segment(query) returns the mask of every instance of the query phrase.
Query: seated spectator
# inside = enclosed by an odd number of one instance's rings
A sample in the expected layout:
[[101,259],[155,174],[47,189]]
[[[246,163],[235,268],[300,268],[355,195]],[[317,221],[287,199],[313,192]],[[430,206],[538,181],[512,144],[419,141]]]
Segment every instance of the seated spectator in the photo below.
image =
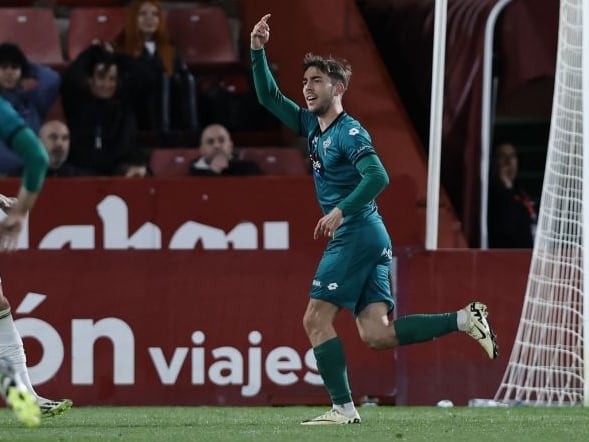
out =
[[126,175],[129,166],[146,166],[147,157],[138,145],[135,106],[136,99],[144,89],[140,76],[134,76],[134,68],[130,64],[129,57],[114,53],[109,45],[96,41],[70,64],[63,77],[62,98],[64,111],[71,136],[71,147],[69,161],[72,165],[85,170],[94,175]]
[[515,146],[510,143],[501,143],[496,147],[494,152],[491,179],[489,188],[488,217],[488,226],[489,248],[532,248],[537,216],[535,204],[517,181],[518,167],[518,158]]
[[189,173],[194,176],[220,176],[243,175],[260,175],[264,173],[256,162],[241,160],[235,158],[233,149],[234,145],[228,130],[224,126],[217,124],[211,124],[204,129],[201,135],[201,140],[199,150],[200,157],[193,161],[190,166]]
[[[27,59],[25,55],[17,45],[10,43],[1,43],[0,48],[0,96],[10,103],[33,131],[37,134],[50,108],[55,101],[59,92],[60,78],[58,73],[51,68],[31,63]],[[0,141],[0,175],[13,175],[19,172],[23,165],[21,159],[4,144]]]
[[92,175],[91,171],[86,171],[74,166],[67,161],[70,149],[70,135],[68,127],[62,122],[57,120],[50,120],[41,127],[39,134],[42,141],[48,153],[49,159],[49,163],[46,177],[62,177],[83,176]]
[[142,65],[141,71],[148,77],[144,80],[151,85],[144,92],[138,105],[138,126],[140,130],[154,130],[166,132],[172,129],[196,129],[196,92],[194,79],[175,47],[170,43],[160,2],[156,0],[134,0],[128,6],[127,22],[124,32],[115,42],[116,50],[132,57]]

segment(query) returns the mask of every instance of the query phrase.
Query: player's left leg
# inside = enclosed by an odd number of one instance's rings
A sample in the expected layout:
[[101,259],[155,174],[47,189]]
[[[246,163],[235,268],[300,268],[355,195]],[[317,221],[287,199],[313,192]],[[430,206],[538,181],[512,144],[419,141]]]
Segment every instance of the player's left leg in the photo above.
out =
[[34,396],[28,390],[14,369],[11,363],[5,358],[0,358],[0,394],[5,400],[8,407],[12,410],[19,421],[28,427],[37,427],[40,423],[40,409]]
[[34,389],[30,380],[26,363],[26,356],[22,339],[17,330],[11,312],[10,306],[6,298],[3,293],[1,279],[0,282],[0,357],[4,357],[9,361],[18,377],[36,399],[39,405],[43,417],[48,417],[57,415],[66,411],[72,407],[73,403],[70,399],[51,400],[39,396]]

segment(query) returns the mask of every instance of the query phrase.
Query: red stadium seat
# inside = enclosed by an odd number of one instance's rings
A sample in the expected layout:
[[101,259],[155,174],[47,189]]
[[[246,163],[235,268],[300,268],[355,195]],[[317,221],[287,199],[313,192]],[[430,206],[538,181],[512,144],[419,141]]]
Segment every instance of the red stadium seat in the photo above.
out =
[[76,7],[102,7],[117,6],[121,6],[125,3],[121,0],[53,0],[54,3],[59,6]]
[[90,7],[86,8],[73,8],[70,13],[69,26],[67,34],[66,49],[67,56],[69,60],[73,60],[84,50],[89,46],[94,39],[98,39],[107,42],[111,42],[124,30],[127,9],[124,7]]
[[257,162],[266,175],[308,175],[311,171],[302,152],[298,148],[280,147],[245,147],[240,150],[239,158],[243,160],[248,160]]
[[150,158],[150,167],[154,176],[158,177],[185,176],[189,175],[190,162],[197,158],[199,154],[197,148],[192,147],[190,148],[159,148],[152,150]]
[[200,7],[176,8],[167,11],[167,26],[171,41],[175,44],[183,58],[190,67],[195,68],[214,65],[228,65],[236,63],[238,59],[232,36],[228,18],[222,8],[213,6]]
[[34,3],[36,3],[36,0],[5,0],[1,2],[1,6],[4,7],[26,7],[33,6]]
[[51,9],[31,7],[32,8],[2,8],[0,16],[0,42],[12,42],[20,47],[28,59],[34,62],[56,68],[63,68],[64,62],[61,47],[57,22]]

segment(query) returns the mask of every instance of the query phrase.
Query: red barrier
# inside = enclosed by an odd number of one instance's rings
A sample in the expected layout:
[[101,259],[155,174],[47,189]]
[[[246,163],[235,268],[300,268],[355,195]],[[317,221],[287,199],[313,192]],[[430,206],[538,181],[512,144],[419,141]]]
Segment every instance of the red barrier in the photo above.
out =
[[[249,404],[327,402],[301,322],[312,276],[324,244],[312,238],[313,229],[320,216],[310,177],[283,179],[260,177],[239,179],[49,180],[33,212],[18,253],[0,258],[6,292],[27,345],[32,378],[46,396],[69,394],[79,404]],[[372,353],[358,340],[352,319],[347,315],[340,320],[357,396],[394,393],[394,369],[391,355]],[[406,177],[392,179],[392,190],[383,195],[384,207],[396,208],[389,218],[403,226],[398,229],[410,233],[401,239],[406,245],[416,233],[409,214],[413,214],[414,186]],[[1,192],[14,192],[18,183],[13,180],[1,184]]]
[[[328,398],[319,380],[301,322],[312,276],[324,244],[311,238],[319,214],[310,179],[255,177],[238,179],[49,180],[23,236],[22,251],[0,257],[4,287],[27,347],[32,377],[42,395],[70,397],[80,404],[217,404],[244,405],[326,403]],[[378,202],[400,251],[399,292],[400,314],[458,308],[476,293],[491,304],[502,337],[513,333],[519,312],[511,305],[502,310],[505,298],[520,301],[520,279],[497,286],[505,292],[492,292],[489,283],[501,269],[506,281],[513,281],[515,272],[525,273],[523,262],[529,257],[507,254],[497,261],[497,252],[444,252],[406,256],[403,251],[416,249],[415,189],[409,179],[396,176]],[[489,366],[474,343],[441,341],[397,352],[372,352],[360,342],[349,312],[339,318],[337,328],[344,339],[354,396],[378,396],[389,400],[399,388],[398,403],[431,403],[449,388],[459,398],[489,393],[504,360]],[[17,181],[0,181],[0,192],[15,192]]]

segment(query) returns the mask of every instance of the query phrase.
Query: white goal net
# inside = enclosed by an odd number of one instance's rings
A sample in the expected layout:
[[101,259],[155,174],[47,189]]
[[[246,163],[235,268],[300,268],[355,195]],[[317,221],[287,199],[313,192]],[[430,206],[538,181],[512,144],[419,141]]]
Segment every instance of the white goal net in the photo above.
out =
[[[584,265],[583,258],[583,210],[589,210],[582,197],[588,194],[583,191],[584,160],[583,119],[583,96],[589,94],[583,91],[583,54],[589,52],[586,43],[584,51],[583,21],[589,33],[589,23],[583,14],[588,15],[589,0],[561,0],[557,63],[549,142],[537,231],[521,318],[511,356],[501,384],[495,396],[496,401],[534,405],[567,405],[583,403],[588,398],[584,391],[584,319],[588,317],[583,312]],[[585,70],[585,78],[589,83],[589,71]]]

